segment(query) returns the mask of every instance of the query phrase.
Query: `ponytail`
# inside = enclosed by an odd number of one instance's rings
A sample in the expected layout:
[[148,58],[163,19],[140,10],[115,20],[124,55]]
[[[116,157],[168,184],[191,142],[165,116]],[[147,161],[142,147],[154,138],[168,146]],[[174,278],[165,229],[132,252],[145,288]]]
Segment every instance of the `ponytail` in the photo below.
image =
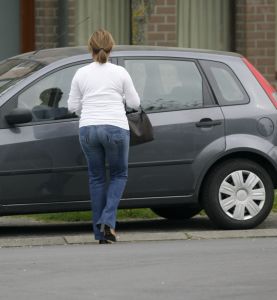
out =
[[110,53],[114,45],[114,41],[112,36],[108,31],[101,29],[99,29],[99,30],[93,33],[88,42],[90,52],[92,52],[93,57],[95,61],[101,63],[99,64],[103,64],[107,62]]

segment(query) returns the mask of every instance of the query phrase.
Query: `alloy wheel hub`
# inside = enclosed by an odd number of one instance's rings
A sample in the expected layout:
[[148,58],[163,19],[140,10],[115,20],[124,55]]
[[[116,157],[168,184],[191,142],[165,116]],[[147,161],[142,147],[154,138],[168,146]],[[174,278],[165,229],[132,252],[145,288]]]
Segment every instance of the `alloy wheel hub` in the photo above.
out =
[[237,192],[236,196],[239,201],[244,201],[246,200],[248,196],[248,192],[246,190],[242,189],[241,189]]
[[219,189],[219,202],[222,209],[230,218],[237,220],[247,220],[252,218],[256,216],[262,209],[264,205],[266,197],[266,193],[264,185],[261,179],[254,173],[250,171],[246,170],[238,170],[228,175],[222,182]]

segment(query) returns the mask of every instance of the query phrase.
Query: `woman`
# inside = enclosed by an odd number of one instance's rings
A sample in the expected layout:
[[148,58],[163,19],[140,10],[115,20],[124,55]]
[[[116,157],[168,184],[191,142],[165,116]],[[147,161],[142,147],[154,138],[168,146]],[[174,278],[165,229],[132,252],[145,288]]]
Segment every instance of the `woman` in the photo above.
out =
[[[108,61],[109,55],[114,45],[114,41],[110,33],[105,30],[98,30],[92,34],[89,40],[89,48],[92,53],[94,62],[86,66],[79,69],[76,73],[72,81],[68,102],[68,108],[70,112],[80,113],[79,134],[81,146],[86,157],[88,165],[89,179],[89,185],[93,214],[93,226],[95,238],[101,244],[110,243],[116,241],[115,229],[117,208],[125,187],[128,173],[129,136],[129,128],[125,110],[125,100],[128,107],[136,109],[140,106],[140,99],[134,87],[131,77],[123,67],[112,64]],[[109,167],[109,181],[106,177],[106,169],[105,162],[107,162]]]

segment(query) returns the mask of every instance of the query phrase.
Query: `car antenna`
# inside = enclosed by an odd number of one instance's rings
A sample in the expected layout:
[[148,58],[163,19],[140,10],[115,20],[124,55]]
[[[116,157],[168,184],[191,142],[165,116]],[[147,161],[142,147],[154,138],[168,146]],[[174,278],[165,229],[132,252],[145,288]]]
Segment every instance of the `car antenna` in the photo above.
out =
[[[75,27],[77,27],[89,20],[91,18],[88,16],[79,22],[75,24]],[[44,45],[42,48],[35,50],[36,51],[29,56],[31,56],[35,55],[40,51],[46,49],[46,48]],[[57,36],[57,40],[58,40],[67,33],[66,29],[65,31],[61,33],[61,34]]]

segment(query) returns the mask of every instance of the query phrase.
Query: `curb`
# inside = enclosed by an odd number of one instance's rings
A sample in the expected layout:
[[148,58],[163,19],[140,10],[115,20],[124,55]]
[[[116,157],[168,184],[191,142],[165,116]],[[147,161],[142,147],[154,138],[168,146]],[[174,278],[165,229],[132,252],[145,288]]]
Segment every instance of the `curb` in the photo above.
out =
[[[118,242],[138,242],[159,241],[182,240],[200,240],[221,239],[244,238],[256,238],[277,237],[277,229],[258,229],[256,230],[230,231],[190,231],[186,232],[182,231],[174,232],[161,232],[121,234],[118,237]],[[93,234],[84,234],[80,235],[76,235],[52,237],[43,237],[9,238],[4,238],[0,239],[0,248],[17,247],[51,246],[85,244],[97,244],[92,235]]]
[[[153,230],[152,224],[144,228],[146,226],[141,226],[135,230],[130,229],[135,221],[123,221],[124,225],[121,231],[119,229],[118,240],[120,242],[138,242],[159,241],[182,240],[197,240],[220,239],[245,238],[256,238],[277,237],[277,214],[272,213],[267,220],[256,229],[246,230],[214,230],[201,226],[202,221],[206,222],[207,218],[199,217],[193,223],[198,222],[198,227],[194,228],[189,224],[184,226],[188,227],[188,229],[183,228],[180,230],[177,225],[170,228],[159,227],[160,223],[156,224],[156,228]],[[40,226],[58,226],[62,224],[47,224],[27,219],[4,217],[0,223],[0,227],[5,234],[5,228],[15,228],[16,232],[16,236],[1,237],[1,232],[0,235],[0,248],[17,247],[51,246],[85,244],[99,244],[95,241],[92,233],[84,232],[80,232],[80,234],[71,234],[54,232],[54,235],[49,232],[44,233],[40,233]],[[30,226],[35,229],[39,229],[36,236],[19,236],[20,233],[17,233],[17,228],[24,228],[25,225],[27,232],[28,232]],[[160,222],[161,220],[145,220],[140,223],[144,225],[148,222]],[[64,223],[65,225],[74,226],[72,223]],[[86,226],[90,223],[81,223]]]

